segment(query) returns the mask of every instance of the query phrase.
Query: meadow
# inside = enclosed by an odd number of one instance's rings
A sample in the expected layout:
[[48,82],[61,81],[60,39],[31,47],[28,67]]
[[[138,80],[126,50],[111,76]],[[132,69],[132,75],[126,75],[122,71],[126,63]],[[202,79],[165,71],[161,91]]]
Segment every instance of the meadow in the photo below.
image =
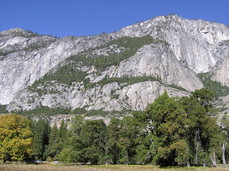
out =
[[172,167],[160,168],[156,166],[152,165],[98,165],[94,166],[86,165],[73,166],[61,165],[49,165],[51,164],[44,165],[40,165],[20,164],[1,164],[0,166],[0,170],[3,171],[224,171],[229,170],[229,165],[225,166],[219,166],[215,168],[201,167],[188,167],[190,168],[184,167]]

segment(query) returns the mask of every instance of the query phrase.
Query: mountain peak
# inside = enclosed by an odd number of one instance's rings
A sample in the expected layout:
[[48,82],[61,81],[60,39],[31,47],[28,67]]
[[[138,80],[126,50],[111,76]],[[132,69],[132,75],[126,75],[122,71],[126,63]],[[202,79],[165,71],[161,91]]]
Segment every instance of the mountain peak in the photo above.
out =
[[25,30],[21,28],[14,28],[12,29],[6,30],[2,32],[0,32],[1,35],[6,36],[10,36],[10,35],[14,36],[25,37],[29,37],[38,36],[38,34],[33,32],[29,30]]
[[[7,35],[0,36],[0,103],[8,105],[7,110],[30,110],[43,107],[45,106],[51,108],[61,107],[70,109],[99,110],[109,111],[134,110],[142,110],[150,103],[161,93],[168,91],[170,95],[179,96],[186,95],[191,92],[204,86],[198,76],[199,73],[212,72],[213,67],[222,60],[227,64],[229,29],[224,25],[201,20],[195,20],[187,19],[174,15],[161,16],[126,27],[116,32],[94,36],[77,38],[73,37],[62,38],[57,41],[42,36],[32,37],[36,33],[18,28],[2,32]],[[220,76],[228,75],[228,65],[218,65],[220,70],[218,72]],[[225,85],[229,86],[229,82],[223,80]],[[222,82],[221,79],[213,78]]]
[[7,30],[1,32],[1,34],[8,35],[14,33],[21,33],[26,32],[26,31],[20,28],[15,28]]

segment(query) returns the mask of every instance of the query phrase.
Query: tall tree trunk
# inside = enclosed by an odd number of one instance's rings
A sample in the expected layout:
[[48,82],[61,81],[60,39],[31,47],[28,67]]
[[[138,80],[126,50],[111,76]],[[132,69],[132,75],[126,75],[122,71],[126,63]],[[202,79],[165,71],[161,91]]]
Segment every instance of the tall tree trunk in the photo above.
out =
[[213,167],[216,167],[216,163],[217,165],[216,161],[216,157],[215,150],[212,155],[210,153],[210,158],[212,162]]
[[203,167],[206,167],[206,161],[204,159],[203,163]]
[[222,159],[223,165],[226,165],[225,153],[226,149],[226,142],[223,142],[221,149],[222,151]]
[[199,133],[199,129],[198,129],[195,134],[195,164],[197,165],[199,162],[199,154],[201,147],[200,137]]
[[190,167],[190,163],[187,159],[187,167]]

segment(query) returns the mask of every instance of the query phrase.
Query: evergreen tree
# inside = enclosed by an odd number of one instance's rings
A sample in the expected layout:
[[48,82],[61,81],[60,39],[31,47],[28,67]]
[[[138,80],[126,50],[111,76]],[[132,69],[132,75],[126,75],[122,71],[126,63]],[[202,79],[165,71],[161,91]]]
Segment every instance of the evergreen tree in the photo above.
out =
[[104,156],[106,156],[106,151],[107,143],[106,145],[107,139],[107,128],[103,120],[93,120],[89,121],[90,120],[86,121],[82,128],[80,135],[80,140],[83,146],[82,152],[83,151],[82,156],[85,162],[87,161],[91,163],[92,164],[104,163]]
[[116,118],[112,118],[108,127],[108,145],[109,155],[111,159],[112,164],[117,164],[122,154],[122,148],[120,140],[121,136],[121,128],[122,130],[121,120]]
[[59,137],[60,141],[63,141],[61,142],[65,141],[65,139],[67,136],[67,125],[66,125],[64,120],[62,120],[61,123],[59,130]]
[[45,150],[46,150],[49,143],[49,139],[50,129],[49,122],[48,122],[44,120],[40,119],[36,124],[36,125],[34,133],[33,146],[34,146],[33,153],[36,159],[39,160],[45,160]]
[[58,159],[63,162],[81,162],[86,163],[87,161],[83,158],[84,153],[82,149],[84,148],[84,144],[83,146],[80,136],[82,128],[85,122],[83,117],[77,114],[73,120],[70,131],[69,132],[69,137],[68,141],[65,141],[65,143],[64,148],[63,148],[58,156]]
[[55,159],[53,158],[57,155],[58,151],[58,147],[59,149],[58,145],[59,135],[59,131],[57,127],[56,122],[53,127],[54,128],[51,128],[49,143],[49,145],[45,153],[45,157],[47,158],[48,157],[52,159]]

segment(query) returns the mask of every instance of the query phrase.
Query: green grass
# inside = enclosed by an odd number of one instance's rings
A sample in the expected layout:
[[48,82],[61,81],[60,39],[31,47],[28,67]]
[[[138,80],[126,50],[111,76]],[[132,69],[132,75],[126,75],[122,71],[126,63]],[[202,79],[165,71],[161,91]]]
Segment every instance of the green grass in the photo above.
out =
[[199,76],[199,77],[202,81],[205,87],[209,89],[214,93],[215,97],[225,96],[229,94],[229,87],[225,86],[224,86],[219,82],[211,80],[211,78],[209,74],[210,73],[202,73],[197,75]]

